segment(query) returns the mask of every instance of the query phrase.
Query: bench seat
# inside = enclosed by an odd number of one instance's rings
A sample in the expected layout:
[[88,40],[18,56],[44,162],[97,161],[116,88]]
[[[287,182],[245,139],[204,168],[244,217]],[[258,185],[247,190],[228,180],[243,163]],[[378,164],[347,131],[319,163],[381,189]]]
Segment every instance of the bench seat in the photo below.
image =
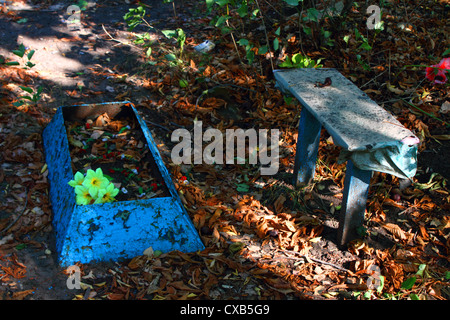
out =
[[308,185],[314,176],[321,129],[325,128],[332,137],[335,144],[342,148],[338,161],[343,162],[347,161],[346,179],[344,183],[344,197],[338,235],[339,241],[342,245],[356,236],[354,229],[362,226],[371,175],[373,171],[385,172],[406,179],[414,176],[417,168],[417,149],[419,140],[411,131],[407,129],[393,116],[375,102],[336,69],[328,68],[313,69],[307,68],[275,70],[274,75],[278,86],[281,90],[294,96],[302,105],[294,169],[294,185]]

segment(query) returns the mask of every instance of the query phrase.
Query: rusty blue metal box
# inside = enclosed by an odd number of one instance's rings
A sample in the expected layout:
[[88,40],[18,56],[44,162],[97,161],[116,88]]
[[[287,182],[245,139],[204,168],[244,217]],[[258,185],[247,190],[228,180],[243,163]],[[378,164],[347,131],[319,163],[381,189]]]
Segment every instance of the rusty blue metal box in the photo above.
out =
[[[203,244],[179,197],[169,173],[162,160],[153,138],[146,124],[130,102],[113,102],[93,105],[87,105],[60,107],[43,133],[44,150],[49,172],[48,176],[50,187],[49,193],[53,214],[52,222],[56,236],[56,250],[58,254],[60,265],[65,266],[71,265],[77,262],[86,263],[96,261],[109,261],[121,258],[130,258],[142,254],[145,249],[151,247],[155,250],[166,252],[177,250],[184,252],[192,252],[205,249]],[[100,204],[77,205],[74,190],[68,183],[74,176],[69,148],[69,144],[64,121],[68,114],[72,114],[81,108],[86,108],[93,114],[107,112],[116,113],[124,108],[131,108],[143,132],[155,164],[171,196],[127,201],[118,201]]]

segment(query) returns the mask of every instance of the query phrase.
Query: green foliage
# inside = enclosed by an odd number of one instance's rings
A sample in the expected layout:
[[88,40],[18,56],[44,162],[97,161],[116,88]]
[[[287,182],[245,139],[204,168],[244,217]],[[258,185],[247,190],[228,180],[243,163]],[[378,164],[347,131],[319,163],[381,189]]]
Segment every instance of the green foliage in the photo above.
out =
[[133,31],[137,26],[141,24],[143,19],[144,19],[146,13],[145,9],[141,6],[140,6],[136,8],[130,8],[128,13],[125,14],[123,18],[126,22],[128,26],[128,31]]
[[[277,52],[286,46],[287,40],[293,35],[290,34],[283,37],[280,26],[275,31],[267,29],[264,22],[268,20],[261,11],[257,0],[205,0],[208,10],[208,14],[214,12],[211,24],[220,30],[222,34],[231,34],[232,38],[234,32],[241,34],[240,40],[234,43],[244,49],[247,63],[252,64],[257,57],[271,58],[276,56]],[[285,0],[273,5],[279,8],[285,6],[295,8],[298,12],[299,18],[298,25],[300,34],[312,39],[317,48],[325,46],[332,47],[335,43],[334,35],[331,28],[326,27],[324,22],[337,17],[342,13],[342,8],[333,7],[320,10],[308,2],[301,0]],[[302,52],[302,55],[294,55],[281,63],[280,67],[310,67],[319,66],[319,61],[315,62],[308,58]],[[255,20],[264,28],[265,38],[261,38],[257,40],[246,37],[247,32],[244,22]],[[363,48],[369,49],[368,44],[361,37]]]
[[18,107],[27,103],[31,103],[35,105],[38,103],[41,98],[41,96],[43,89],[41,86],[38,87],[36,91],[35,91],[31,88],[23,86],[19,86],[23,91],[29,94],[30,95],[20,96],[19,99],[26,99],[24,100],[20,100],[17,102],[13,103],[14,106]]
[[88,3],[86,0],[79,0],[77,4],[80,8],[80,10],[85,11],[87,9]]
[[296,53],[291,56],[292,57],[287,57],[285,61],[279,65],[281,66],[279,67],[292,68],[314,68],[323,67],[320,63],[321,60],[315,61],[309,57],[308,56],[304,56],[300,53]]
[[413,276],[408,278],[401,284],[401,288],[407,290],[411,290],[414,285],[417,279],[415,276]]
[[252,64],[254,60],[255,56],[255,52],[253,51],[254,45],[249,42],[249,40],[245,39],[240,39],[238,42],[238,44],[244,47],[246,52],[246,57],[250,65],[251,64]]
[[[162,30],[161,32],[167,39],[175,39],[179,47],[177,52],[170,50],[164,56],[170,66],[180,65],[183,61],[182,61],[186,39],[186,35],[183,29],[179,28],[175,30]],[[128,30],[130,31],[134,30],[137,26],[142,25],[155,29],[145,20],[146,10],[141,6],[134,8],[130,8],[128,13],[126,13],[123,17],[128,26]],[[151,40],[150,33],[146,32],[144,34],[136,35],[136,39],[134,40],[134,44],[142,46],[145,52],[146,57],[149,58],[153,52],[152,47],[155,42]],[[154,62],[149,61],[149,64],[154,64]],[[171,2],[170,0],[165,2]]]
[[368,51],[372,50],[372,46],[368,43],[368,39],[361,34],[357,28],[354,29],[355,33],[355,36],[356,40],[360,42],[361,44],[359,48],[360,49],[362,49]]
[[170,39],[172,38],[176,39],[177,42],[179,46],[179,55],[181,60],[183,54],[185,41],[186,41],[186,35],[183,30],[184,29],[179,28],[175,30],[162,30],[162,32],[166,37]]
[[[22,58],[24,65],[23,69],[30,69],[32,68],[36,65],[30,61],[33,56],[35,52],[35,50],[27,50],[23,44],[20,44],[18,48],[12,51],[13,54],[21,58]],[[20,62],[16,61],[9,61],[7,62],[3,59],[0,63],[0,64],[4,64],[8,66],[21,66]],[[24,55],[27,59],[27,61],[25,61]]]
[[[27,104],[32,104],[36,105],[40,100],[43,89],[40,85],[35,92],[31,87],[19,86],[22,91],[28,95],[18,97],[20,100],[12,104],[17,107]],[[18,48],[12,51],[12,53],[23,60],[23,65],[24,65],[23,69],[29,69],[34,68],[35,64],[31,62],[31,60],[36,50],[30,50],[26,48],[23,44],[20,44]],[[22,64],[17,61],[10,61],[6,62],[4,58],[2,57],[0,64],[3,64],[7,66],[19,66]]]

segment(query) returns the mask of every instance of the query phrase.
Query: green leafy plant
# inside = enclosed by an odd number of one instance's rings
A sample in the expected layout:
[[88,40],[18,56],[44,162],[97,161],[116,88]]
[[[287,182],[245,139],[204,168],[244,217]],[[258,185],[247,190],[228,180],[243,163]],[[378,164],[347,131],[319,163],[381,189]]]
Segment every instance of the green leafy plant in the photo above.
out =
[[[183,55],[185,42],[186,40],[186,35],[183,30],[184,29],[178,28],[175,30],[162,30],[162,33],[169,39],[174,39],[178,42],[177,43],[179,46],[178,59],[181,60]],[[169,61],[175,62],[178,61],[176,55],[173,53],[168,53],[165,58]]]
[[280,67],[289,68],[314,68],[323,67],[320,63],[321,59],[315,61],[309,57],[305,56],[300,53],[295,53],[297,54],[293,54],[290,58],[289,55],[284,62],[280,64]]
[[246,57],[248,61],[249,64],[252,64],[254,60],[255,56],[255,52],[253,51],[254,45],[250,43],[247,39],[240,39],[237,43],[243,47],[245,48],[246,53]]
[[393,294],[391,293],[387,293],[383,294],[383,297],[390,300],[396,300],[401,299],[406,297],[411,300],[419,300],[422,298],[418,294],[423,287],[424,281],[419,281],[419,284],[417,286],[418,279],[419,277],[423,279],[430,277],[429,273],[428,273],[426,264],[420,264],[418,267],[418,271],[413,275],[408,277],[402,282],[400,287],[401,291],[397,293]]
[[369,43],[368,39],[361,34],[357,28],[354,29],[355,35],[356,41],[357,41],[361,43],[359,49],[362,49],[368,51],[372,50],[372,46]]
[[[332,36],[334,34],[329,30],[333,30],[335,34],[338,34],[340,29],[342,26],[342,19],[349,10],[345,5],[340,6],[340,4],[329,1],[323,1],[324,9],[320,10],[314,6],[307,8],[306,2],[294,0],[284,0],[288,5],[296,7],[299,15],[299,32],[302,32],[312,39],[313,43],[317,48],[325,46],[331,47],[334,46],[335,41]],[[329,23],[324,24],[325,20]],[[328,25],[328,28],[324,27]]]
[[[19,86],[21,90],[29,95],[20,96],[19,98],[20,100],[12,104],[17,107],[21,106],[27,103],[30,103],[36,105],[41,98],[42,93],[43,89],[40,85],[36,90],[36,91],[32,88],[24,86]],[[13,54],[23,59],[23,69],[29,69],[34,68],[35,64],[31,62],[31,60],[36,50],[31,50],[26,48],[23,44],[20,44],[18,48],[12,51]],[[2,57],[0,57],[0,64],[3,64],[7,66],[19,66],[22,64],[18,61],[7,61]]]
[[[186,34],[182,28],[178,28],[175,30],[162,30],[161,32],[167,39],[175,39],[178,45],[178,49],[176,50],[166,49],[160,42],[159,44],[161,49],[167,52],[164,57],[168,61],[170,66],[181,65],[183,61],[184,47],[186,40]],[[126,13],[123,18],[127,23],[129,31],[133,31],[137,26],[142,25],[150,29],[157,30],[145,20],[146,11],[144,7],[140,6],[136,8],[130,8],[128,13]],[[147,58],[151,57],[152,51],[152,46],[155,43],[151,39],[150,33],[146,32],[140,35],[136,35],[136,39],[134,40],[134,44],[139,45],[143,47]],[[156,64],[150,61],[149,64]]]
[[146,19],[144,19],[146,12],[146,10],[141,6],[140,6],[136,8],[130,8],[128,13],[126,13],[123,17],[128,26],[128,31],[132,31]]
[[27,101],[35,105],[38,103],[41,98],[41,96],[43,89],[40,85],[35,92],[32,88],[23,86],[19,86],[23,91],[29,94],[30,95],[20,96],[19,99],[26,99],[24,100],[20,100],[17,102],[13,103],[14,106],[18,107],[23,105],[27,103]]
[[85,177],[80,171],[75,174],[74,179],[68,182],[70,186],[74,187],[76,195],[76,201],[77,205],[99,204],[109,202],[115,201],[115,197],[119,191],[109,179],[103,173],[101,167],[96,170],[88,169]]
[[[26,69],[30,69],[35,66],[35,64],[31,62],[31,57],[32,58],[35,52],[35,50],[30,50],[26,48],[23,44],[20,44],[18,48],[12,51],[13,54],[21,58],[22,58],[24,66],[23,68]],[[16,61],[6,61],[3,57],[0,61],[0,63],[9,66],[20,66],[21,64],[20,62]],[[25,62],[25,58],[26,56],[27,60]]]
[[12,52],[16,55],[22,58],[25,56],[27,57],[27,61],[25,62],[25,66],[24,68],[30,69],[36,65],[30,61],[33,56],[35,52],[34,50],[27,50],[22,43],[17,50],[13,50]]

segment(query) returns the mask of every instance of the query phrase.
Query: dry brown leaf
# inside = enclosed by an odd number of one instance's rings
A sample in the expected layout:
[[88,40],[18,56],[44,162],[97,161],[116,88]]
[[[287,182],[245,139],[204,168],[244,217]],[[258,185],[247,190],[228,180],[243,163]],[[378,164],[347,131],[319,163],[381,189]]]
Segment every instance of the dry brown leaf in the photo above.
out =
[[450,228],[450,218],[448,217],[444,217],[441,222],[442,222],[442,227],[441,225],[442,230],[447,229],[445,228]]
[[112,300],[123,300],[125,296],[124,294],[120,293],[110,293],[106,295],[107,299]]
[[213,235],[215,242],[219,242],[220,238],[220,234],[217,228],[217,225],[216,225],[213,230]]
[[281,213],[283,210],[283,205],[286,200],[286,198],[282,195],[280,195],[274,203],[275,212],[277,213]]
[[34,290],[32,289],[28,290],[18,292],[14,292],[12,296],[12,300],[22,300],[27,296],[33,293]]
[[416,273],[418,270],[418,266],[414,264],[410,263],[405,263],[407,264],[401,264],[402,267],[404,272],[407,273]]
[[387,82],[386,84],[389,91],[390,91],[396,94],[400,95],[404,94],[404,91],[395,87],[395,86],[390,84],[390,82]]
[[405,207],[404,206],[389,198],[388,198],[384,200],[383,204],[396,207],[401,209],[405,209]]
[[147,257],[143,256],[136,256],[129,262],[128,266],[131,270],[135,270],[144,266],[146,261],[147,261]]
[[377,95],[381,95],[381,91],[372,89],[367,89],[363,91],[366,93],[373,93]]
[[420,225],[419,226],[420,234],[423,239],[422,240],[428,241],[429,239],[429,235],[425,227],[426,226]]
[[401,264],[399,264],[392,260],[388,260],[383,264],[384,270],[383,272],[382,270],[382,274],[386,276],[387,281],[392,283],[393,284],[395,289],[399,289],[401,286],[402,281],[403,283],[403,268]]
[[273,229],[269,227],[267,222],[268,221],[264,220],[256,226],[256,232],[258,236],[258,237],[263,238],[266,236],[267,231],[269,231],[269,229]]
[[124,123],[122,121],[116,120],[114,121],[109,122],[108,127],[107,125],[108,129],[109,129],[117,132],[121,130],[124,125]]
[[115,101],[120,101],[124,99],[125,97],[129,97],[131,93],[131,90],[129,90],[127,91],[119,94],[115,97]]
[[184,194],[185,198],[190,205],[195,205],[195,201],[194,197],[189,190],[185,190]]
[[106,125],[110,122],[110,118],[108,114],[107,113],[101,114],[103,115],[98,116],[94,123],[94,126],[97,127],[102,127]]
[[195,289],[188,286],[182,281],[173,281],[175,282],[170,282],[170,286],[171,286],[179,290],[185,290],[191,292],[199,292],[202,290]]
[[388,231],[395,237],[402,240],[406,240],[407,238],[406,234],[405,233],[398,225],[390,223],[386,223],[383,225],[383,229],[384,228]]

